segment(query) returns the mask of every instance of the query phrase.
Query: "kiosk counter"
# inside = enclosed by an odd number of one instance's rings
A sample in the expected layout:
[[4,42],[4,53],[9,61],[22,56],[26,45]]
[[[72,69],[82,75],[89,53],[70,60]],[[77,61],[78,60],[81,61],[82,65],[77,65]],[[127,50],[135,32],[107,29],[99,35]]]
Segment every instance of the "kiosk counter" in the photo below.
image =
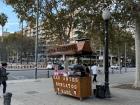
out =
[[54,89],[57,94],[63,94],[72,96],[77,97],[81,100],[82,100],[82,98],[91,96],[92,95],[91,76],[79,77],[61,76],[63,75],[55,75],[51,78],[53,78]]

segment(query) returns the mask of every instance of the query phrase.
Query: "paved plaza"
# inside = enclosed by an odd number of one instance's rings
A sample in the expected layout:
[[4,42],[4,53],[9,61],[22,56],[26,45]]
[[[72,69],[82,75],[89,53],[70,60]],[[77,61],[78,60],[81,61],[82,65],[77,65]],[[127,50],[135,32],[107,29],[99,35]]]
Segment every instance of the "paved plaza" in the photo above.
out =
[[[78,99],[73,97],[62,95],[56,95],[55,91],[54,93],[53,83],[51,78],[46,78],[34,80],[35,79],[21,80],[9,80],[8,83],[7,91],[13,93],[12,100],[12,104],[10,105],[139,105],[140,103],[140,91],[136,90],[125,89],[113,88],[113,86],[116,86],[120,84],[133,83],[134,81],[134,73],[136,73],[132,70],[133,71],[122,72],[121,74],[118,72],[113,73],[115,74],[110,74],[110,86],[111,94],[112,98],[106,99],[100,99],[93,96],[92,96],[81,101]],[[102,74],[101,73],[98,77],[98,82],[102,83],[104,79],[104,75]],[[1,103],[3,102],[3,98],[0,98],[0,105],[4,105]]]

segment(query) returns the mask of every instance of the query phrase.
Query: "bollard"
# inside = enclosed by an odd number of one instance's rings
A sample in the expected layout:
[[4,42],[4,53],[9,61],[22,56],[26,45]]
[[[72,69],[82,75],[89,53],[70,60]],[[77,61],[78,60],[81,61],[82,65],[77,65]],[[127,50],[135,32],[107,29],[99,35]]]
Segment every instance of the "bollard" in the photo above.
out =
[[4,98],[3,105],[11,105],[11,101],[12,93],[8,92],[4,95]]
[[48,79],[49,77],[49,70],[47,71],[48,73],[47,72],[48,75]]
[[120,75],[122,73],[120,68]]
[[125,72],[127,72],[127,68],[125,66]]
[[114,73],[114,69],[112,67],[112,75]]
[[120,75],[122,73],[121,69],[122,69],[120,66]]

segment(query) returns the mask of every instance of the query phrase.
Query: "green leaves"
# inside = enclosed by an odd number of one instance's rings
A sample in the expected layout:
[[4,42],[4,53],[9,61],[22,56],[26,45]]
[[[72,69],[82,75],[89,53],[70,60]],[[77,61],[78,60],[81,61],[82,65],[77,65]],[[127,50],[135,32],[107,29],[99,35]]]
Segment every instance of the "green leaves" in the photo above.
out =
[[[137,2],[133,2],[133,0],[39,0],[39,22],[41,22],[43,26],[44,30],[46,34],[46,39],[52,41],[54,45],[55,44],[69,43],[69,42],[71,35],[76,35],[80,38],[84,37],[92,39],[91,41],[93,41],[95,46],[93,46],[99,48],[99,45],[103,46],[104,36],[104,23],[101,14],[102,16],[102,10],[107,7],[109,8],[112,15],[111,16],[109,27],[110,49],[111,51],[115,50],[113,49],[121,46],[119,46],[120,43],[124,44],[123,40],[126,39],[128,33],[131,34],[125,30],[134,27],[134,21],[135,17],[134,11],[137,11],[139,6]],[[36,0],[5,0],[7,4],[12,6],[13,7],[15,11],[22,20],[26,20],[31,26],[32,28],[35,24],[37,8]],[[130,43],[134,41],[132,37],[128,37],[128,39],[132,41]],[[127,35],[124,39],[124,36],[122,35]],[[132,43],[130,47],[134,45]]]
[[1,13],[0,16],[0,24],[2,27],[5,26],[6,22],[7,22],[7,18],[9,18],[3,13]]
[[22,35],[18,33],[13,33],[15,34],[11,34],[7,36],[3,36],[3,42],[4,48],[6,48],[5,52],[3,52],[7,55],[10,54],[9,58],[11,56],[13,56],[18,53],[19,55],[20,53],[20,56],[26,57],[25,53],[26,54],[29,54],[34,55],[34,42],[35,44],[34,38],[25,36],[22,36]]

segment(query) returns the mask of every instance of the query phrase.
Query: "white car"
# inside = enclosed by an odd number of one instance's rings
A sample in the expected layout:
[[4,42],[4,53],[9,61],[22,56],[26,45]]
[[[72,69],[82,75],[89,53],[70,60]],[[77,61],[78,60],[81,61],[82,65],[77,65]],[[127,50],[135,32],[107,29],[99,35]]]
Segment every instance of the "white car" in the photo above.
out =
[[53,67],[53,63],[49,62],[48,63],[46,68],[49,70],[53,70],[54,68]]
[[118,65],[111,65],[110,68],[113,69],[119,70],[120,68],[120,66]]

